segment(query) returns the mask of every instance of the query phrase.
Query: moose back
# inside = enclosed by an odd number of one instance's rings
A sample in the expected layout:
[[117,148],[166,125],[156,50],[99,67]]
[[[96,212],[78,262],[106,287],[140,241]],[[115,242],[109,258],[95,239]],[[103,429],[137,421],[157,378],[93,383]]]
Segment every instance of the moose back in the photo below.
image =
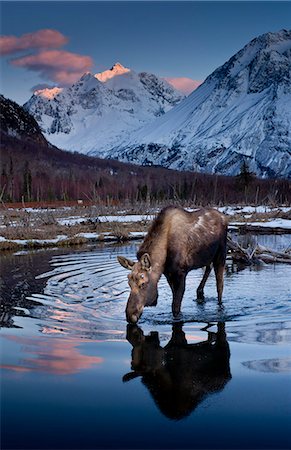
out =
[[204,287],[213,266],[216,278],[218,301],[221,302],[222,298],[224,269],[226,254],[227,228],[227,221],[225,216],[214,209],[207,208],[189,212],[180,207],[170,206],[163,209],[152,223],[146,236],[137,253],[137,262],[132,261],[119,255],[118,260],[121,265],[130,271],[128,278],[130,289],[130,294],[127,302],[126,311],[127,322],[136,323],[139,319],[145,306],[156,306],[158,296],[158,282],[162,274],[164,274],[171,288],[173,296],[172,305],[173,317],[177,317],[181,309],[181,304],[185,289],[185,280],[188,273],[194,269],[205,267],[204,275],[197,289],[197,299],[204,299]]

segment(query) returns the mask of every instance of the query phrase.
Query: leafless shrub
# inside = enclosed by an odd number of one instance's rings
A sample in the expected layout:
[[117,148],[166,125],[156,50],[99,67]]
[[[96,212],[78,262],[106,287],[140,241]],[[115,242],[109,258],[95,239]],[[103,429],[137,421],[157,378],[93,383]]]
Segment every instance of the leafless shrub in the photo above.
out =
[[48,209],[43,212],[37,214],[36,217],[41,223],[43,225],[54,225],[58,224],[54,214],[55,213],[51,210]]
[[75,236],[61,241],[57,244],[60,246],[67,246],[82,245],[86,243],[87,243],[87,239],[83,237],[77,236]]
[[2,222],[5,227],[10,227],[12,224],[11,216],[9,214],[5,213],[4,213],[2,218]]
[[0,241],[0,252],[1,250],[3,251],[12,250],[16,250],[19,246],[18,244],[12,241]]
[[118,242],[120,242],[125,241],[129,239],[129,233],[125,226],[122,223],[118,222],[112,222],[110,225],[110,230],[112,235],[116,237]]

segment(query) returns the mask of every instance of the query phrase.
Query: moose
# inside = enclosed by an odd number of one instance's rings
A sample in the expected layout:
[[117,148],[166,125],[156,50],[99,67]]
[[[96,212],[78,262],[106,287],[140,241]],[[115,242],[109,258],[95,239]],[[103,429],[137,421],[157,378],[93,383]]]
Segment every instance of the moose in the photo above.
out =
[[188,343],[183,327],[183,322],[174,322],[172,326],[172,335],[170,340],[165,346],[161,345],[158,331],[152,331],[149,335],[145,335],[139,326],[131,324],[127,324],[127,339],[132,346],[131,365],[132,371],[123,376],[123,382],[128,382],[140,376],[143,384],[147,387],[160,411],[168,418],[176,420],[184,419],[210,394],[220,392],[231,379],[230,364],[230,351],[227,339],[224,322],[217,323],[217,332],[209,330],[210,323],[201,331],[207,331],[207,340],[195,343]]
[[151,225],[147,234],[137,253],[137,263],[122,256],[117,257],[120,264],[125,268],[131,271],[128,277],[130,292],[126,308],[126,318],[129,323],[137,323],[145,306],[156,306],[158,297],[158,282],[162,274],[164,274],[172,291],[173,296],[172,303],[172,313],[175,318],[179,315],[185,288],[185,279],[190,270],[205,267],[204,275],[197,289],[197,300],[204,300],[204,287],[213,266],[216,278],[218,300],[220,304],[222,300],[224,270],[226,255],[227,229],[227,222],[226,217],[215,209],[205,208],[190,212],[176,206],[168,206],[161,211]]

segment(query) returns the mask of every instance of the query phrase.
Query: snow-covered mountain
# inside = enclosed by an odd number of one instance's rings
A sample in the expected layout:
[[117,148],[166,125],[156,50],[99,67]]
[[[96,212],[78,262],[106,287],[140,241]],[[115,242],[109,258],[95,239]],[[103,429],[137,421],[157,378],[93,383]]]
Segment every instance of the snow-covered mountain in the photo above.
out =
[[163,114],[182,100],[183,95],[165,81],[150,73],[137,73],[117,63],[111,69],[94,75],[90,73],[84,74],[79,81],[67,88],[51,88],[36,91],[24,107],[37,121],[49,142],[63,149],[80,152],[97,156],[106,156],[109,150],[127,137],[131,131],[140,127],[150,120]]
[[247,162],[251,170],[261,176],[291,177],[291,31],[282,30],[276,33],[267,33],[254,39],[222,66],[213,72],[193,93],[164,115],[131,134],[130,139],[125,140],[111,151],[110,157],[139,164],[159,164],[169,168],[194,170],[233,175],[239,172],[243,161]]

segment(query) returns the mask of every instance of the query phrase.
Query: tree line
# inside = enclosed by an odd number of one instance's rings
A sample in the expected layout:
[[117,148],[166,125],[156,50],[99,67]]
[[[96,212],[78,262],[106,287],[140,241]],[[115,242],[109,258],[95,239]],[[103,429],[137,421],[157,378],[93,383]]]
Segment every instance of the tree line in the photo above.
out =
[[152,203],[178,201],[200,205],[219,204],[254,203],[272,203],[276,204],[290,203],[291,185],[289,180],[261,179],[257,178],[249,170],[247,164],[243,162],[240,174],[235,177],[206,174],[191,172],[181,172],[158,167],[150,167],[127,164],[112,160],[106,160],[90,157],[76,153],[62,151],[52,146],[32,141],[26,141],[14,139],[4,134],[1,139],[1,175],[0,196],[1,202],[30,202],[55,201],[86,200],[102,204],[116,204],[144,202]]

